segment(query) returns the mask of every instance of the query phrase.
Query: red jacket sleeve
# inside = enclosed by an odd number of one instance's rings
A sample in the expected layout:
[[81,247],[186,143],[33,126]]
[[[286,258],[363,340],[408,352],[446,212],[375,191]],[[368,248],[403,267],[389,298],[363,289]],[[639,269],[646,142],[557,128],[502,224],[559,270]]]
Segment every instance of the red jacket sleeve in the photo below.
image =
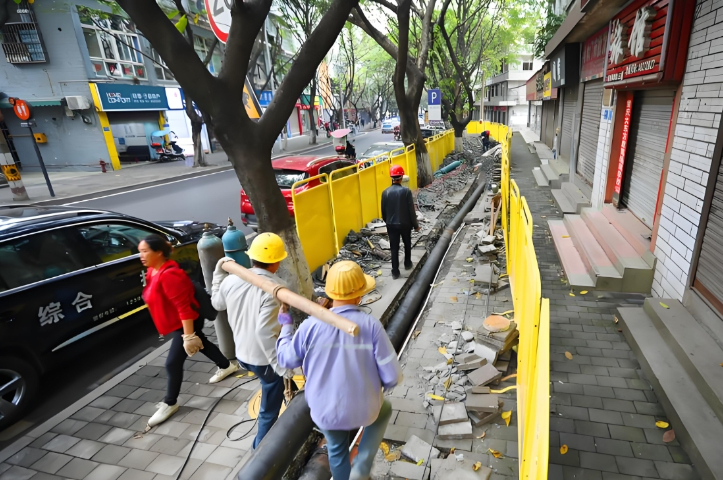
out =
[[163,273],[161,280],[161,287],[166,297],[174,306],[178,313],[179,320],[193,320],[197,319],[199,314],[191,307],[194,302],[194,288],[192,282],[183,270],[176,268],[172,268]]

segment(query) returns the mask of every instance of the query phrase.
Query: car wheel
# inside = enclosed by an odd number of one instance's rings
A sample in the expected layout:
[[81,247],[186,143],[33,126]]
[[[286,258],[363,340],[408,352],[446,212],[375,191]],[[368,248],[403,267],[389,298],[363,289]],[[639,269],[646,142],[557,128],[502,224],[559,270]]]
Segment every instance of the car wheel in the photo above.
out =
[[25,412],[37,393],[39,382],[38,372],[28,363],[16,357],[0,357],[0,431],[18,420]]

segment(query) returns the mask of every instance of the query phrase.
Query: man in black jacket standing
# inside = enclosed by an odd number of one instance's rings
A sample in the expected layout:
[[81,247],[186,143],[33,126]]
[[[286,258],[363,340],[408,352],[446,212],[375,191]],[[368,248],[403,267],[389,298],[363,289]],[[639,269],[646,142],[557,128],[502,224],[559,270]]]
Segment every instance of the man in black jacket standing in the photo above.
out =
[[410,270],[413,266],[411,258],[411,229],[420,230],[418,223],[411,190],[401,185],[404,174],[403,167],[393,164],[389,171],[392,178],[392,185],[383,191],[381,200],[382,218],[386,224],[390,242],[392,261],[392,273],[393,279],[398,279],[400,275],[399,266],[399,254],[400,236],[404,243],[405,251],[405,269]]

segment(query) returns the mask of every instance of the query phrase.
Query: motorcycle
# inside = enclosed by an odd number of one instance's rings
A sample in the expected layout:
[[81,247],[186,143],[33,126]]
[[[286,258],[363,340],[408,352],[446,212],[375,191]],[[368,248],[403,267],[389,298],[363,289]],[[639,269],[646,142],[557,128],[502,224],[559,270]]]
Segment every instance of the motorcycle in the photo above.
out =
[[338,129],[330,133],[333,138],[333,143],[335,151],[339,156],[346,156],[347,152],[347,146],[348,144],[347,137],[352,130],[346,129]]
[[400,126],[395,126],[393,132],[395,142],[396,141],[400,141],[401,139],[401,135]]
[[160,131],[156,131],[151,134],[151,146],[156,153],[160,162],[181,161],[185,159],[185,156],[181,147],[177,145],[177,137],[173,140],[166,143],[164,137],[172,133],[175,138],[175,133],[169,130],[162,130]]

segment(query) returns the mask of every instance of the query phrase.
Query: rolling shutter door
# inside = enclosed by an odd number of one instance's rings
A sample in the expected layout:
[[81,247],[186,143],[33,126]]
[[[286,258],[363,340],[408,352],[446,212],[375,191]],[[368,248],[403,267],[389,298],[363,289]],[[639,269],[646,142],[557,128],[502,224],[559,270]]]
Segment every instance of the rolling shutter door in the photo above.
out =
[[554,135],[554,125],[555,109],[557,102],[552,100],[543,102],[543,137],[542,141],[549,147],[552,148],[553,141]]
[[652,229],[665,153],[675,91],[660,90],[636,91],[633,103],[632,126],[626,161],[631,163],[625,167],[625,179],[622,203],[646,225]]
[[603,80],[599,79],[585,83],[579,149],[577,157],[577,165],[576,170],[588,184],[593,185],[601,113],[603,93]]
[[575,115],[577,111],[577,101],[579,84],[576,85],[566,86],[564,90],[563,107],[562,124],[560,140],[560,156],[569,159],[571,152],[571,140],[575,136],[573,131]]
[[695,276],[695,287],[704,287],[703,295],[708,297],[707,293],[711,294],[717,300],[717,304],[723,303],[723,184],[723,169],[719,169],[715,189],[703,238]]

